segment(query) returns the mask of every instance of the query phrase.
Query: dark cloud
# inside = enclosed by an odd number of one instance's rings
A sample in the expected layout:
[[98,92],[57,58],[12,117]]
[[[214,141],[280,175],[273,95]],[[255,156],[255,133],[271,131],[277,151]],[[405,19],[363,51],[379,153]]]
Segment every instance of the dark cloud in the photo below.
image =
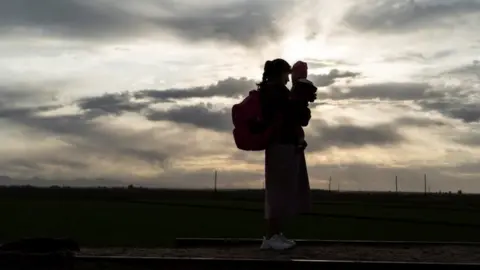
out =
[[423,117],[402,117],[397,119],[393,122],[397,125],[402,126],[426,127],[439,127],[450,126],[446,121],[438,119],[435,119]]
[[[243,96],[251,90],[256,88],[257,81],[245,78],[227,78],[209,86],[188,88],[189,89],[177,89],[155,90],[141,90],[134,93],[134,97],[138,99],[148,99],[160,102],[165,102],[175,100],[194,98],[222,97],[233,98],[237,98]],[[309,76],[309,79],[316,85],[320,87],[334,84],[336,79],[343,78],[353,78],[359,75],[359,73],[348,71],[340,71],[336,69],[332,69],[328,74],[313,74]]]
[[406,83],[389,83],[369,84],[357,86],[351,86],[346,89],[335,87],[330,87],[328,92],[322,92],[318,94],[320,100],[330,99],[333,100],[370,100],[393,101],[411,101],[420,106],[426,111],[436,111],[448,117],[461,120],[468,123],[480,121],[480,107],[474,90],[466,89],[436,89],[428,83]]
[[0,118],[15,119],[21,117],[27,117],[33,114],[38,113],[50,111],[59,108],[64,107],[62,106],[40,106],[36,107],[16,108],[9,108],[4,106],[0,106]]
[[14,106],[37,105],[40,103],[44,105],[47,104],[51,104],[55,103],[56,97],[56,91],[50,90],[58,86],[58,82],[45,82],[44,85],[38,85],[26,83],[4,84],[0,84],[0,108],[4,107],[8,107],[10,108]]
[[[140,112],[146,109],[150,105],[156,103],[163,103],[195,98],[209,98],[214,97],[237,98],[243,97],[251,90],[256,88],[256,81],[245,78],[231,78],[231,77],[207,86],[186,88],[179,89],[177,88],[160,90],[150,89],[129,92],[117,93],[110,93],[102,96],[86,97],[77,101],[77,105],[83,110],[88,112],[93,116],[97,115],[112,114],[118,115],[124,112]],[[336,79],[343,78],[353,78],[359,75],[358,73],[333,69],[327,74],[320,75],[314,74],[309,77],[317,86],[325,86],[334,84]]]
[[329,86],[333,84],[334,84],[336,79],[345,78],[354,78],[360,75],[360,73],[357,73],[349,71],[341,71],[336,69],[332,69],[328,74],[315,74],[309,75],[309,80],[311,80],[316,86],[321,87]]
[[150,105],[148,102],[136,102],[132,99],[132,95],[127,92],[122,93],[113,93],[105,94],[101,96],[97,97],[88,97],[82,98],[77,101],[79,108],[92,114],[98,116],[106,114],[119,115],[125,112],[138,112],[146,108]]
[[232,129],[230,111],[224,108],[215,111],[211,104],[199,104],[188,106],[175,106],[167,110],[153,110],[148,107],[156,103],[162,103],[194,98],[201,98],[220,97],[237,98],[243,96],[256,86],[254,81],[243,78],[237,79],[229,78],[205,87],[194,87],[186,89],[144,90],[134,92],[114,93],[107,94],[100,96],[86,97],[81,99],[76,102],[80,109],[85,113],[84,117],[93,119],[105,115],[118,115],[128,112],[136,112],[145,116],[149,121],[167,121],[182,124],[186,124],[194,126],[198,128],[204,128],[216,131],[226,131]]
[[0,33],[8,34],[45,35],[54,36],[71,39],[76,38],[84,40],[115,40],[139,37],[151,37],[169,34],[191,41],[204,41],[213,40],[231,42],[248,46],[254,46],[264,39],[273,40],[281,35],[281,29],[275,25],[275,19],[286,11],[288,1],[264,1],[254,2],[241,0],[228,2],[221,5],[195,5],[189,4],[185,1],[135,1],[131,0],[115,1],[73,0],[48,0],[42,1],[26,0],[0,1]]
[[[166,121],[179,124],[189,125],[193,127],[208,129],[219,132],[231,132],[232,128],[229,106],[215,109],[213,105],[204,103],[186,106],[175,105],[166,110],[153,110],[148,107],[148,103],[139,103],[138,100],[148,100],[154,103],[186,99],[194,97],[199,98],[204,98],[216,96],[231,97],[238,97],[245,94],[248,90],[254,87],[254,81],[243,78],[239,79],[230,78],[206,87],[195,87],[188,89],[147,90],[130,93],[111,94],[98,97],[91,97],[83,99],[79,103],[89,116],[99,116],[105,114],[119,114],[126,111],[135,111],[145,116],[149,121]],[[348,124],[341,126],[331,126],[321,123],[319,128],[320,138],[313,139],[321,143],[314,143],[316,149],[323,149],[330,146],[345,147],[359,147],[371,144],[381,145],[399,142],[403,139],[396,131],[396,126],[408,125],[413,126],[440,126],[446,124],[439,120],[415,118],[401,118],[393,126],[383,125],[372,127],[358,127],[352,124]],[[333,87],[330,93],[319,93],[320,100],[327,99],[337,100],[342,99],[385,100],[402,101],[411,100],[416,102],[426,110],[434,109],[442,112],[440,107],[433,108],[424,102],[430,100],[437,101],[446,96],[445,92],[435,91],[426,83],[384,83],[359,86],[352,86],[347,93]],[[334,70],[327,75],[313,75],[317,84],[322,80],[332,84],[336,78],[356,76],[358,74],[351,72],[341,72]],[[453,111],[448,115],[455,118],[462,117],[459,111]]]
[[449,79],[452,77],[457,78],[461,83],[460,85],[443,91],[442,96],[438,96],[434,98],[423,99],[416,102],[427,110],[434,110],[439,112],[448,117],[459,119],[467,123],[478,122],[480,119],[480,101],[478,97],[478,90],[474,87],[477,85],[480,78],[480,68],[477,62],[473,61],[473,64],[462,65],[446,71],[440,75],[444,78]]
[[[316,118],[309,123],[314,132],[306,139],[309,141],[310,149],[314,151],[321,151],[331,147],[346,148],[359,148],[370,145],[376,145],[381,146],[398,144],[405,140],[398,130],[405,126],[424,127],[439,127],[448,125],[446,122],[438,119],[415,117],[402,117],[394,120],[390,123],[371,126],[362,126],[356,125],[354,120],[345,121],[340,125],[330,125],[320,118]],[[212,105],[206,104],[198,104],[183,107],[179,106],[169,110],[161,111],[154,111],[147,115],[147,118],[152,121],[169,121],[174,123],[191,125],[197,128],[204,128],[219,132],[230,133],[233,128],[229,109],[225,108],[215,110]]]
[[357,86],[351,86],[345,91],[342,89],[334,87],[330,88],[331,92],[320,94],[321,98],[327,98],[335,100],[350,99],[368,99],[372,100],[376,99],[383,100],[415,100],[434,97],[440,97],[444,95],[442,92],[433,91],[428,83],[398,83],[393,82],[389,83],[368,84]]
[[131,21],[134,17],[115,6],[108,7],[101,4],[95,5],[93,1],[61,0],[48,0],[42,1],[21,0],[17,1],[0,1],[0,28],[2,32],[19,32],[26,31],[31,34],[41,32],[48,35],[84,38],[109,38],[115,35],[126,34],[134,30],[135,21]]
[[227,109],[213,110],[212,106],[207,104],[199,104],[190,106],[178,107],[163,111],[153,111],[147,114],[147,119],[151,121],[168,121],[180,124],[185,124],[192,125],[198,128],[203,128],[221,132],[227,132],[232,130],[233,128],[230,111]]
[[476,80],[476,81],[480,80],[480,65],[477,60],[473,60],[471,64],[463,65],[459,67],[455,68],[444,73],[444,75],[453,75],[462,76],[463,78],[468,77],[470,77]]
[[418,102],[418,103],[427,110],[434,110],[439,112],[446,116],[457,119],[459,119],[467,123],[477,122],[480,121],[480,104],[477,102],[473,102],[454,100],[443,101],[441,100],[436,100],[430,101],[426,100]]
[[240,44],[253,45],[262,40],[266,42],[274,40],[282,35],[281,28],[275,25],[275,21],[287,8],[288,1],[240,1],[234,1],[225,5],[215,6],[207,8],[198,7],[186,9],[182,12],[174,13],[168,17],[156,18],[154,20],[155,24],[170,31],[175,34],[189,40],[198,41],[205,40],[207,37],[222,40],[233,41]]
[[[79,152],[89,152],[93,155],[98,155],[109,154],[115,156],[134,157],[149,163],[163,165],[168,161],[169,153],[151,149],[141,143],[147,138],[143,138],[141,134],[137,134],[119,129],[112,129],[98,124],[87,114],[42,116],[37,113],[44,112],[63,107],[62,105],[21,107],[9,106],[4,105],[0,107],[0,119],[5,120],[14,125],[24,127],[38,134],[42,134],[47,138],[54,137],[68,146],[69,149],[74,149]],[[45,157],[43,161],[37,162],[44,162],[49,159]]]
[[108,154],[129,157],[133,157],[154,164],[161,166],[165,165],[169,157],[169,153],[147,148],[141,141],[143,134],[131,134],[124,130],[109,129],[89,120],[88,118],[82,115],[38,116],[30,114],[25,116],[7,118],[9,121],[26,126],[31,129],[33,129],[50,136],[55,136],[60,140],[66,143],[79,151],[96,153],[97,155]]
[[322,151],[334,147],[347,149],[352,148],[359,148],[367,146],[390,146],[405,142],[407,141],[400,132],[403,127],[417,127],[422,128],[443,127],[449,125],[444,121],[420,116],[418,117],[401,117],[393,120],[387,123],[378,124],[371,126],[362,126],[355,124],[355,119],[344,119],[340,124],[332,125],[321,119],[315,119],[311,121],[310,126],[314,132],[306,137],[309,144],[309,149],[313,151]]
[[[387,125],[382,125],[371,127],[363,127],[350,124],[346,124],[338,126],[330,126],[320,120],[316,120],[312,125],[317,129],[320,135],[312,139],[312,148],[319,150],[334,146],[343,148],[360,147],[367,145],[383,145],[396,143],[402,141],[402,137],[399,135],[394,127]],[[208,129],[213,131],[229,133],[233,129],[229,107],[216,108],[211,104],[200,103],[199,104],[184,106],[176,105],[168,109],[162,110],[142,109],[140,113],[146,116],[149,121],[166,121],[178,124],[190,125],[196,128],[201,128]],[[116,102],[109,102],[108,111],[112,111],[116,113],[122,110],[115,107]],[[192,92],[194,96],[200,96],[195,93],[206,91],[204,90],[180,90],[183,92]],[[171,89],[171,93],[166,95],[170,98],[176,92]],[[110,101],[118,99],[108,98],[104,99],[100,97],[104,101]],[[163,94],[159,90],[156,94]],[[186,97],[186,95],[182,95],[177,97]]]
[[352,7],[350,11],[345,15],[344,20],[351,28],[361,31],[370,31],[382,33],[391,33],[413,31],[424,28],[450,28],[459,27],[460,18],[480,12],[480,2],[473,0],[449,1],[430,1],[420,3],[414,0],[404,1],[389,0],[385,1],[376,1],[376,3],[368,2],[359,2],[359,4]]
[[11,118],[24,117],[35,114],[52,110],[63,107],[63,106],[54,104],[50,105],[38,105],[38,103],[49,103],[49,93],[44,92],[39,89],[35,89],[23,86],[12,86],[8,87],[0,85],[0,118]]
[[[90,122],[79,116],[62,116],[46,117],[24,116],[13,118],[7,118],[8,122],[12,124],[13,130],[21,130],[28,140],[27,145],[33,145],[28,155],[14,152],[0,159],[0,170],[7,172],[12,175],[33,176],[43,176],[56,179],[63,178],[68,180],[77,177],[93,178],[104,175],[113,175],[124,178],[137,173],[137,166],[151,166],[160,171],[168,169],[172,158],[179,155],[182,151],[182,147],[176,147],[175,143],[165,140],[161,136],[153,139],[150,131],[138,131],[114,129],[105,124]],[[33,141],[44,141],[48,144],[53,143],[52,147],[39,151]],[[131,172],[111,169],[122,166],[121,164],[128,164],[133,167]],[[106,164],[102,169],[99,163]]]
[[377,145],[379,146],[392,145],[403,141],[404,139],[399,133],[394,125],[384,124],[377,125],[370,127],[360,126],[352,124],[329,125],[328,123],[322,120],[316,119],[310,123],[310,124],[316,134],[307,138],[310,150],[315,151],[324,150],[332,147],[345,148],[359,148],[370,145]]
[[140,99],[149,99],[162,102],[181,99],[196,98],[221,97],[236,98],[245,95],[248,91],[256,88],[256,84],[255,81],[244,78],[226,78],[228,79],[221,80],[214,84],[204,87],[195,87],[187,89],[177,89],[155,90],[141,90],[134,93],[135,98]]

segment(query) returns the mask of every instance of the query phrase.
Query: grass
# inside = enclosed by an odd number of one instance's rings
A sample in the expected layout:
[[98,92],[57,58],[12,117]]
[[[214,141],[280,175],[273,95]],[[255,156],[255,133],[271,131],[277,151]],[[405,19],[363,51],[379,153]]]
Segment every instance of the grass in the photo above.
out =
[[[151,247],[164,246],[171,246],[176,237],[261,237],[263,233],[263,220],[261,192],[255,191],[245,191],[219,193],[213,198],[211,192],[191,191],[142,190],[112,189],[104,190],[86,189],[61,189],[5,188],[0,190],[0,243],[26,237],[46,236],[51,237],[73,237],[83,246]],[[384,194],[322,194],[313,196],[316,202],[313,211],[317,216],[302,216],[290,223],[286,232],[289,236],[298,238],[339,239],[460,241],[480,241],[476,228],[470,227],[439,225],[428,225],[411,222],[396,222],[381,220],[362,220],[351,218],[331,218],[326,214],[338,214],[348,216],[366,216],[380,218],[407,218],[411,220],[445,221],[459,223],[480,224],[480,216],[474,212],[480,209],[480,197],[467,195],[436,196]],[[225,206],[235,208],[247,208],[257,210],[251,212],[228,209],[218,209]],[[194,206],[205,206],[200,208]]]

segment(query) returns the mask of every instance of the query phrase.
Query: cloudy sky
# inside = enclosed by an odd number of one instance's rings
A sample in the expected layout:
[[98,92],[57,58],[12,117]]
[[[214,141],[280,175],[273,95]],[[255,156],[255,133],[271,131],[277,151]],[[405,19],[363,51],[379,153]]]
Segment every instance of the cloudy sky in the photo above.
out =
[[0,0],[0,141],[0,173],[3,183],[17,183],[28,180],[37,184],[62,183],[112,185],[122,182],[154,186],[202,188],[212,186],[214,169],[219,171],[219,186],[227,188],[263,187],[263,153],[245,153],[235,148],[231,134],[230,109],[261,77],[263,63],[268,59],[282,57],[289,61],[306,60],[311,68],[310,77],[320,88],[319,98],[312,108],[314,116],[308,130],[308,160],[312,187],[326,188],[331,175],[334,187],[353,190],[393,190],[396,174],[400,190],[423,191],[423,175],[427,174],[430,190],[480,192],[480,41],[476,30],[480,22],[480,1],[468,0],[257,0],[210,0],[198,1],[176,0]]

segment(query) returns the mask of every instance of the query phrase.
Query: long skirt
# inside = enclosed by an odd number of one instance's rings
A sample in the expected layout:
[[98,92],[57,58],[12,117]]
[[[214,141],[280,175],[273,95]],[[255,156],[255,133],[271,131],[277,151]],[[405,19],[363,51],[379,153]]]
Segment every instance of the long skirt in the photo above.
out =
[[291,217],[301,213],[310,211],[311,207],[310,192],[310,187],[304,151],[298,149],[295,145],[279,144],[275,144],[268,147],[265,152],[265,219],[283,219]]

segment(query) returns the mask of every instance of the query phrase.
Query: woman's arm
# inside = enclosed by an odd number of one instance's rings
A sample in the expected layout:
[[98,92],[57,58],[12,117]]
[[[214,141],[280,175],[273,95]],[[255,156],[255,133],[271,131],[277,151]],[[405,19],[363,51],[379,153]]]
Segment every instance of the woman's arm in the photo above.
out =
[[267,124],[273,122],[275,118],[279,116],[279,114],[286,115],[286,110],[289,105],[289,92],[287,88],[281,86],[277,87],[271,86],[266,88],[262,89],[261,94],[262,112],[264,120]]
[[301,100],[291,99],[289,105],[290,109],[289,113],[290,117],[295,124],[296,122],[296,124],[304,127],[308,125],[311,118],[311,111],[308,107],[308,102],[303,101]]

